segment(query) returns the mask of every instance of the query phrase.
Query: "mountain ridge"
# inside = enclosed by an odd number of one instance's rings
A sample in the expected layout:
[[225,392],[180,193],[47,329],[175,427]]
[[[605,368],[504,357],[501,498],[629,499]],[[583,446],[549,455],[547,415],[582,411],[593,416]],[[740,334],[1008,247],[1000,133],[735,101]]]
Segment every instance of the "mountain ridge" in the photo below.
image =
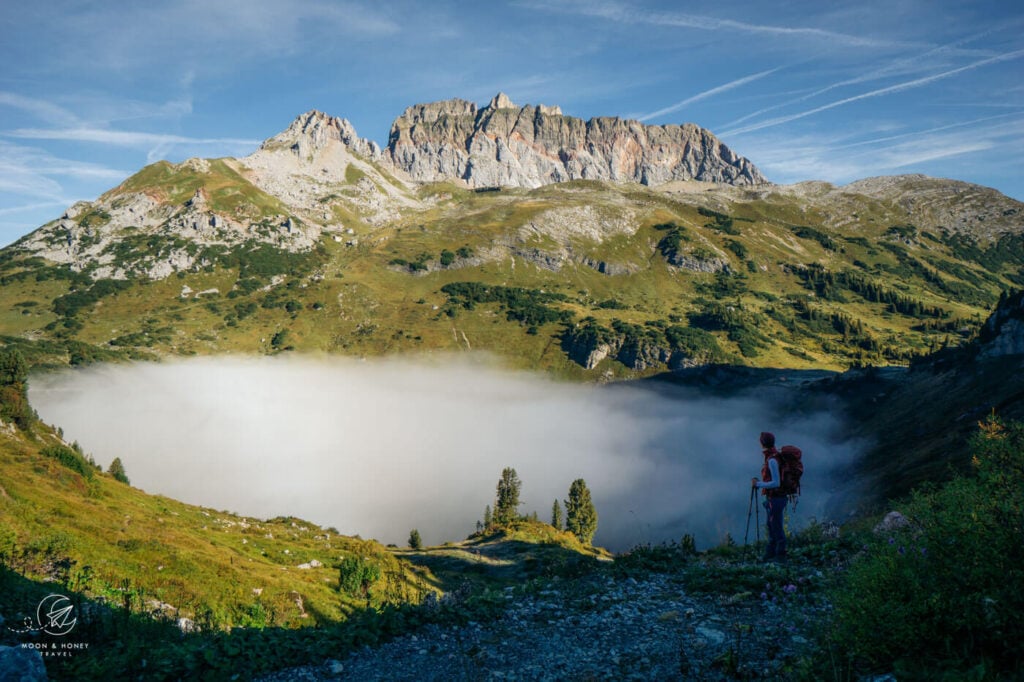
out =
[[[0,279],[5,285],[0,332],[13,339],[44,339],[64,344],[66,358],[108,357],[110,353],[278,352],[286,348],[356,354],[481,349],[575,378],[628,377],[711,362],[732,361],[759,366],[843,369],[856,362],[906,362],[909,357],[970,336],[1004,289],[1024,285],[1024,204],[985,187],[916,175],[869,178],[841,187],[815,181],[786,185],[673,180],[653,187],[630,181],[576,179],[530,187],[471,186],[456,174],[441,181],[421,181],[389,161],[389,149],[359,137],[350,122],[315,110],[299,116],[247,157],[161,162],[148,166],[92,202],[82,202],[0,253]],[[437,124],[453,140],[469,131],[480,144],[491,128],[570,120],[553,107],[519,107],[501,95],[482,108],[461,99],[406,108],[397,138],[412,138],[411,127]],[[431,153],[455,166],[473,161],[469,147],[439,146]],[[587,125],[574,118],[570,128],[585,139]]]
[[409,108],[393,123],[384,155],[418,182],[460,178],[472,187],[503,186],[532,187],[578,179],[628,181],[651,186],[673,180],[699,180],[741,185],[767,185],[767,180],[749,160],[736,154],[708,131],[694,124],[654,126],[607,116],[585,120],[563,115],[559,106],[516,106],[506,94],[500,92],[484,107],[459,99],[416,105]]

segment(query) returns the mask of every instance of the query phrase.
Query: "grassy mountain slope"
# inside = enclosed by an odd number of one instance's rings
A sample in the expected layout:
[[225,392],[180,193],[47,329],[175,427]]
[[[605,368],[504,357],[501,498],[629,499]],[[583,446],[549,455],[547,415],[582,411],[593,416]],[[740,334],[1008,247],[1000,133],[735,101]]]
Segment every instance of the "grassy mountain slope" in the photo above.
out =
[[[756,366],[839,369],[860,363],[897,363],[968,337],[1004,289],[1024,283],[1024,240],[1014,200],[986,197],[992,217],[968,202],[969,216],[957,208],[962,185],[929,180],[927,212],[907,198],[923,191],[919,177],[865,185],[865,195],[821,185],[751,190],[677,182],[659,189],[579,181],[528,190],[471,191],[448,184],[421,186],[416,197],[392,201],[379,187],[393,182],[350,165],[342,184],[314,186],[297,207],[256,188],[241,161],[150,166],[90,207],[82,207],[0,253],[0,335],[58,344],[43,354],[53,362],[88,361],[94,356],[186,355],[225,352],[270,353],[288,349],[362,355],[474,350],[494,351],[514,366],[538,368],[571,378],[630,377],[713,360]],[[147,196],[147,228],[116,227],[102,219],[119,202],[136,202]],[[219,224],[204,236],[181,226]],[[367,212],[368,196],[384,208]]]
[[[129,604],[132,611],[169,619],[188,618],[206,630],[237,626],[296,626],[339,621],[368,604],[417,602],[439,585],[429,572],[397,559],[381,544],[343,536],[293,517],[262,520],[189,505],[133,488],[94,468],[81,453],[39,423],[27,433],[8,424],[0,433],[0,513],[5,522],[0,530],[0,562],[24,576],[53,582],[117,606]],[[355,556],[380,568],[366,595],[349,593],[339,585],[339,564]],[[8,618],[31,606],[19,602],[19,594],[3,593],[0,609]]]

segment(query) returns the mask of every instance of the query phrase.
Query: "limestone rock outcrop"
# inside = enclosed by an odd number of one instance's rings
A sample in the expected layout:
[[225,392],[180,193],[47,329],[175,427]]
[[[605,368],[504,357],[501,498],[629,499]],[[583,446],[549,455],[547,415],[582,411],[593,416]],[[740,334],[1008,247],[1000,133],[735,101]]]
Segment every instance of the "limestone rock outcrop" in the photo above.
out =
[[501,92],[481,109],[473,102],[455,99],[409,107],[393,124],[383,156],[416,181],[427,182],[458,178],[475,187],[504,186],[531,187],[577,179],[605,180],[656,185],[675,180],[696,180],[747,186],[763,185],[769,183],[750,161],[736,154],[708,131],[693,124],[655,126],[618,118],[602,117],[585,120],[563,115],[559,107],[516,105]]
[[1018,291],[1001,299],[996,309],[988,319],[980,331],[979,340],[982,345],[982,357],[995,357],[1011,355],[1024,355],[1024,291]]
[[260,148],[264,150],[288,147],[301,158],[307,158],[326,149],[334,142],[340,142],[351,151],[370,159],[377,159],[382,152],[376,142],[359,137],[351,123],[346,119],[328,115],[315,109],[297,117],[287,129],[265,141]]

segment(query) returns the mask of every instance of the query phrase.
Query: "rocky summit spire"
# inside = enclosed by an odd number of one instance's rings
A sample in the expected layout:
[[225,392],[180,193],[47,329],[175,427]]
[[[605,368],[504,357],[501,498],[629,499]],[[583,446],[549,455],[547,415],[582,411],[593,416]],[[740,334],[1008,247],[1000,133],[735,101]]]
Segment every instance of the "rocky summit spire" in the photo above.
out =
[[499,92],[486,107],[490,109],[507,109],[518,108],[505,93]]
[[297,117],[285,131],[265,141],[259,149],[266,150],[288,146],[300,157],[305,157],[338,143],[368,158],[377,158],[380,154],[380,149],[376,143],[358,137],[352,124],[346,119],[331,116],[316,110],[312,110]]
[[394,121],[383,157],[416,180],[425,182],[462,179],[472,186],[508,186],[531,187],[575,179],[594,179],[655,185],[674,180],[697,180],[738,185],[761,185],[769,182],[747,158],[737,155],[708,131],[693,124],[649,126],[636,121],[616,118],[594,118],[587,121],[563,115],[559,106],[518,106],[501,91],[482,109],[467,100],[456,99],[412,106]]

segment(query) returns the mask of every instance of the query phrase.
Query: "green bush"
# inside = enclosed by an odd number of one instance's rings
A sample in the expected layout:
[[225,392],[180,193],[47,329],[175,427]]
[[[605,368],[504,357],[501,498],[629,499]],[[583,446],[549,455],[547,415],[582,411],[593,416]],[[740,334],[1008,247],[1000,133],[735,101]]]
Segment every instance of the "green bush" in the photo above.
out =
[[[448,296],[450,305],[462,307],[467,310],[473,310],[477,303],[498,303],[505,311],[508,321],[517,321],[528,327],[557,322],[568,323],[573,317],[571,312],[552,307],[548,304],[566,301],[567,297],[560,293],[515,287],[493,286],[475,282],[454,282],[443,286],[440,291]],[[448,314],[454,316],[454,309]]]
[[1005,424],[993,416],[986,421],[972,440],[970,450],[976,476],[955,479],[943,487],[915,493],[903,511],[910,522],[904,529],[881,535],[867,547],[864,556],[852,565],[846,586],[836,596],[838,642],[856,665],[875,670],[895,670],[900,679],[937,679],[942,676],[1019,679],[1024,670],[1024,556],[1024,423]]
[[45,456],[55,459],[63,466],[80,474],[89,480],[93,477],[95,469],[85,458],[82,454],[74,449],[61,445],[56,445],[43,448],[40,452]]
[[360,557],[353,556],[343,559],[339,567],[339,586],[342,591],[352,595],[358,595],[367,596],[370,586],[382,576],[380,567]]
[[90,285],[77,288],[68,293],[54,299],[52,303],[52,309],[58,316],[67,317],[73,317],[81,310],[89,308],[101,299],[113,295],[130,287],[132,283],[126,280],[108,280],[97,280]]

